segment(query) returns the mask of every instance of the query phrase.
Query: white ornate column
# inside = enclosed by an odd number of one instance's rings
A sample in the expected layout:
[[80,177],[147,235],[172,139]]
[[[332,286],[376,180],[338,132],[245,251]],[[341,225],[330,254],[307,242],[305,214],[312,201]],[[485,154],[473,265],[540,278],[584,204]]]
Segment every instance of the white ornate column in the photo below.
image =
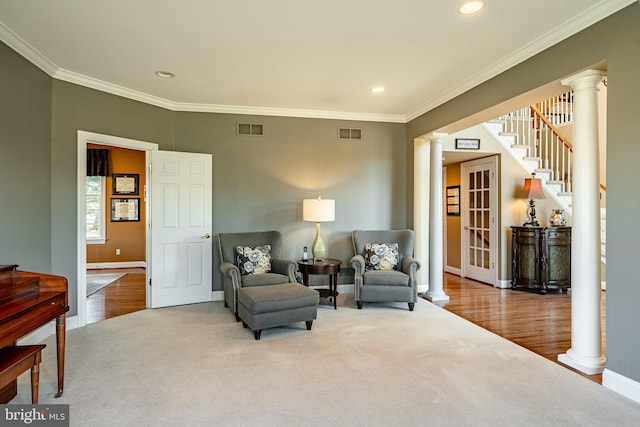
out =
[[429,164],[429,145],[423,137],[414,139],[414,215],[415,251],[414,256],[419,262],[421,266],[417,273],[418,287],[419,291],[426,291],[428,287],[428,275],[429,267],[428,262],[429,246],[428,212],[429,200],[429,178],[427,165]]
[[442,145],[445,134],[434,133],[430,139],[430,171],[429,180],[430,184],[429,199],[429,289],[425,296],[425,298],[433,302],[448,302],[449,298],[443,290],[443,232],[444,228],[443,213]]
[[574,93],[573,170],[572,179],[572,241],[571,264],[572,283],[571,290],[571,348],[564,354],[558,356],[559,361],[589,375],[600,373],[605,369],[606,359],[602,354],[601,341],[602,326],[601,324],[600,241],[599,163],[597,86],[606,74],[600,71],[587,70],[565,79],[560,83],[572,86]]

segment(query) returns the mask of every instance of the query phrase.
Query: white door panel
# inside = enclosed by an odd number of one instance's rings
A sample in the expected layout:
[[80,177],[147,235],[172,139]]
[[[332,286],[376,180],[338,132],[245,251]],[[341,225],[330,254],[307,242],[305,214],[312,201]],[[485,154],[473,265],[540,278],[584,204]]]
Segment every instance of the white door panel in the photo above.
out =
[[206,154],[152,151],[151,186],[151,231],[152,237],[151,260],[151,305],[153,308],[210,301],[212,293],[212,155]]

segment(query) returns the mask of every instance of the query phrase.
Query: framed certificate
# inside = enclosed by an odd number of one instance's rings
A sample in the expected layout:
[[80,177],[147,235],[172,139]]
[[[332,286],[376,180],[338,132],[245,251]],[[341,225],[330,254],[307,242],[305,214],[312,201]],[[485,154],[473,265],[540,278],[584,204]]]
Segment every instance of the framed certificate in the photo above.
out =
[[139,208],[139,198],[111,198],[111,222],[133,222],[140,221]]
[[139,174],[112,174],[112,195],[139,195]]
[[460,216],[460,186],[448,186],[446,189],[446,201],[447,215],[456,216]]

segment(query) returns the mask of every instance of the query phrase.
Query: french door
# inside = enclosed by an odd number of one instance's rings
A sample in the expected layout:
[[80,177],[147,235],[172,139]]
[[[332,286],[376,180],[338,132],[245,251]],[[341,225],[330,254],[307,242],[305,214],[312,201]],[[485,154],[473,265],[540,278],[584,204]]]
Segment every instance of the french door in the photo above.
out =
[[498,204],[497,189],[497,156],[466,162],[462,164],[461,196],[462,200],[462,262],[462,275],[469,278],[495,286],[497,279],[497,248],[498,244],[497,221]]

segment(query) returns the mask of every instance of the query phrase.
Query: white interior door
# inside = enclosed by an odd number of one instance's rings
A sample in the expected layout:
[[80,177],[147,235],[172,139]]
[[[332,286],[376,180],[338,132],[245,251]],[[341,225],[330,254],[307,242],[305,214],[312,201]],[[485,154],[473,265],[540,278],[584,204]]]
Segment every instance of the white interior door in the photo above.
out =
[[162,151],[151,151],[151,223],[151,267],[150,288],[152,308],[196,303],[212,300],[212,155]]
[[462,257],[463,276],[496,286],[497,277],[496,261],[497,253],[497,223],[496,218],[498,203],[496,183],[497,157],[488,158],[462,163],[461,195],[462,199],[462,224],[463,228]]

